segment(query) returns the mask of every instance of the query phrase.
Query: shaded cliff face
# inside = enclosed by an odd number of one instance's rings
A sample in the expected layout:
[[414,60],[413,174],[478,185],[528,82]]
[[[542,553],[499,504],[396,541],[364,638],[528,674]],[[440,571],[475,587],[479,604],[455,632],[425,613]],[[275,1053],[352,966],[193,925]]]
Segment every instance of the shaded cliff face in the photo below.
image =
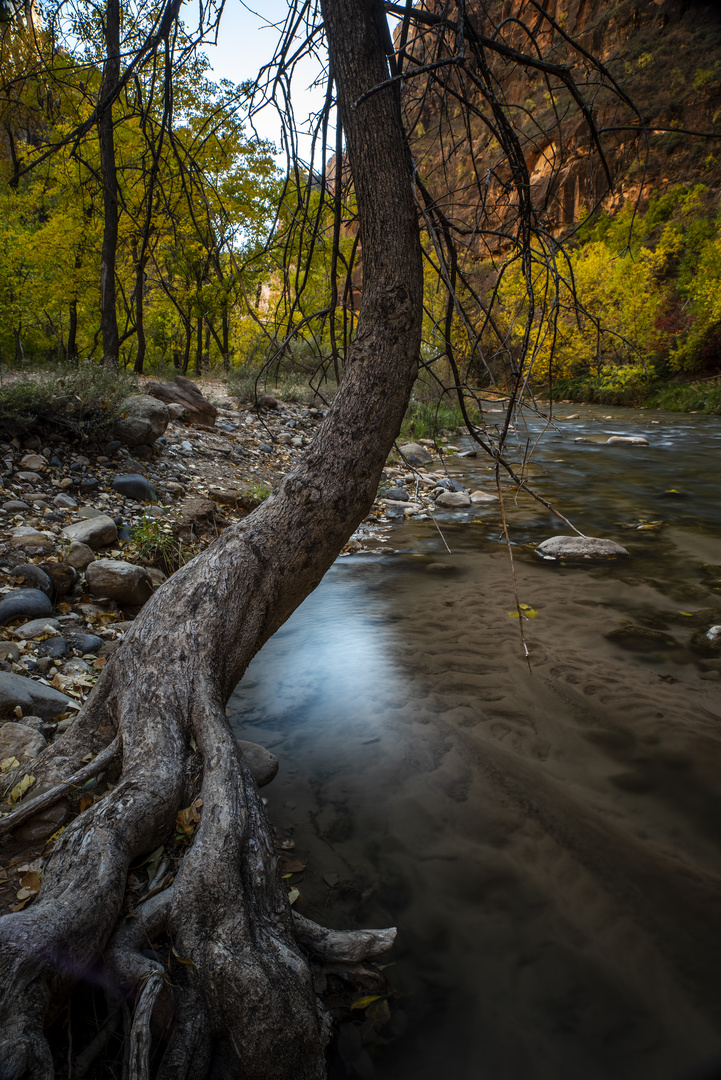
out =
[[[491,3],[468,0],[467,13],[477,32],[519,51],[572,67],[574,78],[591,109],[614,186],[610,191],[602,160],[592,141],[587,124],[568,90],[555,78],[537,70],[525,69],[508,57],[490,54],[489,75],[497,100],[518,131],[519,145],[529,173],[533,202],[542,220],[554,235],[562,235],[597,203],[614,212],[629,199],[646,198],[671,184],[703,182],[708,188],[707,200],[716,205],[721,187],[721,142],[692,136],[686,131],[721,132],[721,5],[685,0],[546,0],[544,4],[520,0]],[[471,79],[459,77],[450,92],[426,76],[406,85],[405,102],[417,160],[422,161],[432,192],[452,218],[485,232],[475,243],[479,254],[501,250],[509,243],[505,233],[515,205],[510,167],[502,165],[498,142],[492,133],[493,117]],[[620,92],[633,102],[636,112],[603,79],[572,43],[601,61]],[[408,46],[415,61],[431,61],[429,38],[419,31]],[[478,114],[465,126],[455,93],[462,92],[478,105]],[[456,13],[446,4],[434,0],[422,6],[432,14]]]

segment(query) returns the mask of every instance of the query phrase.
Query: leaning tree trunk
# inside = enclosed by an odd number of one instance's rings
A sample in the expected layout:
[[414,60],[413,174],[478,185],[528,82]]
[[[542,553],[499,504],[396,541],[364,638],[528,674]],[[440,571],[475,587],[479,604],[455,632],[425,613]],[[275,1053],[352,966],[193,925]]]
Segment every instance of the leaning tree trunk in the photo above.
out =
[[[213,1054],[224,1056],[223,1076],[255,1080],[316,1080],[324,1075],[325,1023],[311,983],[308,953],[355,964],[390,947],[391,930],[333,934],[292,914],[277,872],[270,831],[259,795],[225,717],[224,704],[254,655],[321,579],[373,502],[382,467],[399,429],[417,371],[422,301],[420,245],[406,145],[398,108],[391,91],[378,92],[356,111],[351,105],[363,92],[387,78],[383,48],[357,0],[323,0],[323,9],[358,201],[364,257],[364,286],[359,323],[340,389],[306,456],[253,515],[226,530],[209,549],[175,574],[149,602],[110,661],[72,730],[37,761],[37,778],[82,781],[117,757],[122,770],[116,787],[66,828],[48,861],[41,892],[31,907],[0,919],[0,1079],[49,1080],[54,1069],[42,1026],[58,997],[101,958],[124,986],[136,992],[128,1076],[147,1076],[149,1018],[157,995],[169,992],[162,967],[141,951],[160,934],[169,934],[177,954],[186,959],[184,987],[175,991],[174,1027],[157,1074],[163,1080],[206,1076]],[[200,822],[173,884],[119,925],[130,861],[170,838],[177,811],[199,793],[203,801]],[[93,763],[81,765],[89,750],[99,752]],[[2,832],[13,825],[13,815],[0,822]]]

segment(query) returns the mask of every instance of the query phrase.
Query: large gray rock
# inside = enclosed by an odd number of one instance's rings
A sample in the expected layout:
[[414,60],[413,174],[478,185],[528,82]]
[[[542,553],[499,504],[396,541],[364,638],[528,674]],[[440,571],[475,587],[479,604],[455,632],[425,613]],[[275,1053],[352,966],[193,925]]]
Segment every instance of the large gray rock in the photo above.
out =
[[11,672],[0,671],[0,717],[12,717],[15,709],[19,705],[25,715],[37,715],[47,720],[52,720],[60,713],[64,712],[72,703],[70,698],[53,688],[24,676]]
[[95,558],[90,547],[83,543],[78,541],[73,541],[65,558],[65,563],[76,570],[84,570]]
[[601,560],[628,556],[628,551],[620,545],[611,540],[599,538],[561,535],[547,539],[537,546],[536,553],[541,557],[554,559]]
[[72,541],[76,541],[94,550],[116,542],[118,536],[117,527],[113,519],[106,515],[102,514],[100,516],[76,522],[66,527],[62,531],[63,536]]
[[8,722],[0,726],[0,761],[15,757],[22,765],[33,759],[47,746],[45,738],[41,733],[26,725],[14,722]]
[[435,501],[437,506],[450,509],[467,507],[471,506],[471,496],[464,492],[454,491],[444,491]]
[[408,502],[410,498],[408,491],[404,488],[398,486],[385,488],[380,491],[380,498],[383,499],[399,502]]
[[472,505],[485,505],[498,504],[499,500],[498,496],[478,490],[471,493],[470,497]]
[[138,502],[150,501],[155,502],[156,494],[153,484],[142,474],[130,474],[116,475],[112,484],[113,489],[123,496]]
[[115,434],[126,446],[133,447],[145,444],[152,445],[166,430],[169,420],[169,416],[166,406],[154,396],[146,395],[130,395],[122,404],[123,417],[115,423],[114,430]]
[[256,743],[241,740],[237,740],[250,771],[260,789],[272,781],[278,772],[279,764],[278,760],[270,751]]
[[433,461],[433,456],[426,448],[417,443],[408,443],[399,447],[401,453],[411,465],[422,465],[427,464]]
[[142,606],[153,593],[153,582],[144,567],[117,560],[99,559],[90,564],[86,571],[86,580],[89,592],[94,595],[111,598],[119,603],[135,607]]
[[20,617],[37,618],[52,614],[52,604],[47,594],[39,589],[30,588],[16,590],[6,595],[0,602],[0,625],[6,625],[13,620]]
[[214,426],[217,416],[217,409],[203,395],[195,383],[183,376],[176,376],[173,382],[163,383],[149,383],[146,388],[148,392],[165,403],[176,403],[182,405],[187,418],[192,424],[208,427]]

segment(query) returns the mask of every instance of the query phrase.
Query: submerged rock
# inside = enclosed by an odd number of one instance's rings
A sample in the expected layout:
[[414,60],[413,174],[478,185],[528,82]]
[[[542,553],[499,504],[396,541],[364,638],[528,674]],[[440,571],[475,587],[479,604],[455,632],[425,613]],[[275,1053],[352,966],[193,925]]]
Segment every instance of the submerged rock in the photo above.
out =
[[580,560],[591,559],[598,560],[628,557],[629,553],[625,548],[611,540],[600,538],[561,535],[550,538],[538,545],[536,552],[540,557],[548,559],[576,559]]
[[673,636],[662,631],[649,628],[629,625],[620,627],[606,634],[607,639],[629,650],[640,652],[648,652],[676,647],[678,643]]

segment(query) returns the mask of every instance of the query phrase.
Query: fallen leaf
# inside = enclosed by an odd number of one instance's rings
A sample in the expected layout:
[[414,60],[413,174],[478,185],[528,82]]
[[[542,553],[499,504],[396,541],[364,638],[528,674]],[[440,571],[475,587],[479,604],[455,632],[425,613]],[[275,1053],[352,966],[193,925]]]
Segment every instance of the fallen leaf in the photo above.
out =
[[290,890],[288,895],[289,903],[292,907],[301,897],[300,891],[295,887]]
[[358,1010],[365,1009],[370,1005],[377,1001],[381,1000],[382,995],[367,995],[360,998],[353,1002],[350,1006],[351,1010]]
[[11,790],[8,802],[12,804],[19,801],[35,782],[35,777],[28,774],[25,774],[21,781]]
[[92,796],[85,795],[81,798],[80,805],[80,811],[81,813],[93,804],[93,800]]
[[180,963],[187,966],[191,966],[197,969],[197,965],[189,958],[181,957],[173,945],[172,952],[175,957],[178,961]]
[[12,770],[18,767],[20,763],[16,757],[9,757],[0,762],[0,773],[4,773]]

